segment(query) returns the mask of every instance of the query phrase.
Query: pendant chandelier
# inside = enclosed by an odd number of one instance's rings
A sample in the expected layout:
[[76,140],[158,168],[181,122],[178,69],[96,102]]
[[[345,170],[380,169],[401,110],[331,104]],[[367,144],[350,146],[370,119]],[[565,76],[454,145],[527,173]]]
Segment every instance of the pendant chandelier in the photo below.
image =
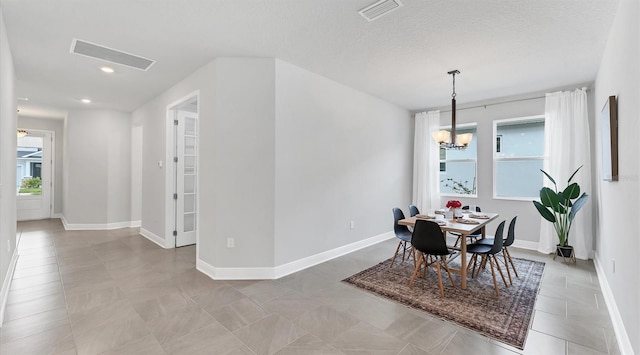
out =
[[468,133],[456,135],[456,103],[455,80],[455,76],[461,72],[457,70],[453,70],[448,72],[453,78],[453,84],[451,118],[452,116],[451,132],[444,130],[437,131],[432,133],[433,138],[440,147],[444,149],[464,149],[468,146],[472,139],[472,134]]
[[19,129],[18,131],[17,129],[17,137],[20,138],[24,137],[29,134],[28,133],[26,130]]

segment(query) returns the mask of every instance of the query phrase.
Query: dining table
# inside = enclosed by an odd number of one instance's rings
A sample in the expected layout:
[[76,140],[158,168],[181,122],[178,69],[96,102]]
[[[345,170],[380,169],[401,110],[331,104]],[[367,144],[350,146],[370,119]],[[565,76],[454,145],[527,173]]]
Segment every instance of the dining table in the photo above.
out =
[[481,230],[482,239],[486,237],[486,225],[500,216],[496,213],[475,213],[465,214],[463,218],[453,219],[439,219],[434,216],[422,215],[418,215],[399,220],[398,224],[413,227],[418,219],[425,219],[439,223],[441,228],[446,238],[446,232],[454,232],[458,233],[462,236],[461,240],[460,255],[461,258],[460,269],[450,268],[452,272],[457,273],[461,275],[461,288],[466,290],[467,282],[467,257],[466,253],[468,236],[476,231]]

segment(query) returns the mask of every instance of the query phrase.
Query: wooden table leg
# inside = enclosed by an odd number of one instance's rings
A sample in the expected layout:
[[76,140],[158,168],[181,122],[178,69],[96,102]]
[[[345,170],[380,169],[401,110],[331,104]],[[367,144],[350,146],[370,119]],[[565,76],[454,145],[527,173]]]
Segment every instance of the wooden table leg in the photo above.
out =
[[461,274],[461,287],[462,289],[466,289],[467,279],[467,268],[466,241],[467,237],[466,235],[462,235],[461,240],[461,266],[460,270]]

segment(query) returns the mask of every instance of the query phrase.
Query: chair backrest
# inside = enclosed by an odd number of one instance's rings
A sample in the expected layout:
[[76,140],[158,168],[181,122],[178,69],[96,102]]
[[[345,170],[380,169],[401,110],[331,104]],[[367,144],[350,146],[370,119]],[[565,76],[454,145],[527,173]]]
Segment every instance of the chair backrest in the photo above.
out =
[[418,207],[412,204],[410,206],[409,204],[409,208],[410,216],[412,217],[420,213]]
[[506,221],[506,220],[500,223],[496,230],[494,238],[494,242],[492,247],[490,251],[487,253],[492,254],[496,254],[502,250],[503,244],[503,232]]
[[415,249],[430,255],[448,255],[449,251],[446,244],[444,233],[438,224],[432,221],[424,220],[417,220],[413,230],[411,242]]
[[401,209],[396,207],[397,208],[393,208],[394,220],[394,231],[397,236],[408,233],[410,234],[411,233],[408,228],[407,226],[401,225],[397,222],[400,220],[405,218],[404,214]]
[[515,239],[515,228],[517,216],[515,216],[511,221],[509,226],[507,238],[504,241],[503,245],[504,247],[508,247],[512,245]]
[[[466,205],[467,206],[463,206],[462,209],[465,210],[469,210],[470,208],[470,206]],[[476,208],[475,212],[476,212],[481,212],[481,208],[478,206],[476,206]],[[472,211],[470,212],[474,212],[475,211]]]

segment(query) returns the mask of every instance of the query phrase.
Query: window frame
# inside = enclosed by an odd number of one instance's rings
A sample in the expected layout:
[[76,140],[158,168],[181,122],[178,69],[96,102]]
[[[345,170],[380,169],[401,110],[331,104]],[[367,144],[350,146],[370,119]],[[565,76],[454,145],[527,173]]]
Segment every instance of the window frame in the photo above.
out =
[[[467,194],[445,193],[440,190],[440,196],[448,197],[467,198],[478,198],[478,151],[477,146],[478,140],[478,126],[476,121],[471,123],[459,124],[456,125],[456,130],[461,129],[465,129],[474,128],[475,131],[473,139],[476,140],[476,155],[475,159],[450,159],[452,160],[445,159],[439,159],[439,167],[440,165],[438,183],[441,184],[440,180],[442,173],[442,164],[444,163],[446,168],[446,162],[460,162],[458,163],[473,162],[474,164],[475,188],[475,194]],[[440,129],[445,130],[451,131],[452,125],[448,125],[446,126],[440,126]],[[440,155],[440,149],[439,152]]]
[[[493,161],[493,200],[500,200],[523,201],[530,201],[533,199],[538,199],[538,196],[524,197],[513,197],[497,196],[497,166],[499,161],[542,161],[543,165],[546,158],[544,151],[542,156],[529,156],[511,157],[499,158],[497,155],[498,136],[497,132],[499,124],[504,123],[516,122],[523,123],[543,122],[546,126],[546,117],[544,114],[525,116],[505,119],[493,120],[493,133],[492,137],[493,145],[492,149]],[[543,133],[546,134],[546,129]]]

